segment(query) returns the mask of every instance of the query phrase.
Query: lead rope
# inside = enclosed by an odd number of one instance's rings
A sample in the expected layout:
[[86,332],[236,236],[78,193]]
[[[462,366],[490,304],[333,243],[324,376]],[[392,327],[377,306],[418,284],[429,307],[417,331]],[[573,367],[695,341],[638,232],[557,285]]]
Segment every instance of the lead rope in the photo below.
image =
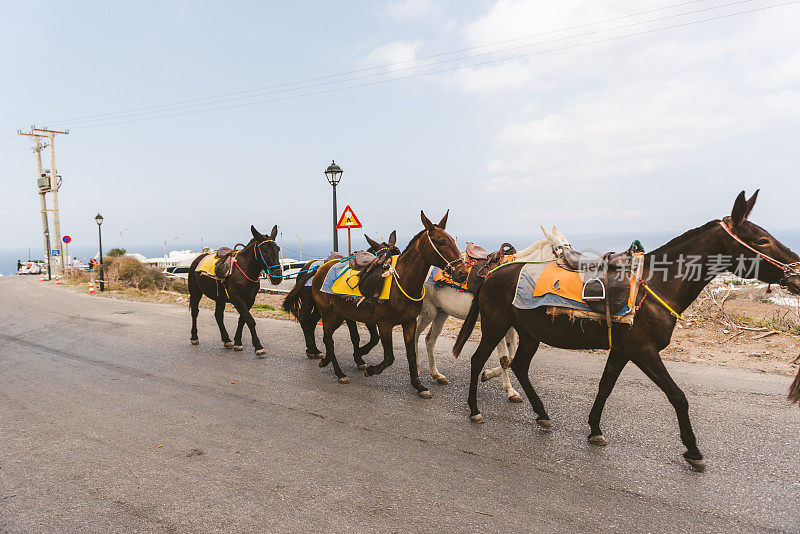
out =
[[410,300],[416,302],[420,301],[424,299],[426,293],[425,284],[423,283],[422,293],[421,297],[417,298],[412,297],[405,291],[400,283],[399,275],[398,274],[394,267],[390,267],[384,277],[388,275],[393,276],[398,287],[404,296],[405,296]]

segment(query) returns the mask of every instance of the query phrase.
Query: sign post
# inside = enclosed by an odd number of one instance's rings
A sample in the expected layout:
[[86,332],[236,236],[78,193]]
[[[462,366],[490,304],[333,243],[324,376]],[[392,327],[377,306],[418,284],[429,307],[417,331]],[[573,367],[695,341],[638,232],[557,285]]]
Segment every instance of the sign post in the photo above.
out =
[[66,246],[66,256],[65,260],[66,262],[65,273],[65,277],[68,281],[69,277],[69,271],[71,267],[70,259],[69,254],[69,243],[71,242],[71,238],[69,235],[65,235],[62,237],[62,241]]
[[356,228],[362,228],[362,225],[349,205],[347,205],[340,218],[336,226],[337,229],[347,229],[348,235],[348,256],[352,254],[351,245],[351,229]]

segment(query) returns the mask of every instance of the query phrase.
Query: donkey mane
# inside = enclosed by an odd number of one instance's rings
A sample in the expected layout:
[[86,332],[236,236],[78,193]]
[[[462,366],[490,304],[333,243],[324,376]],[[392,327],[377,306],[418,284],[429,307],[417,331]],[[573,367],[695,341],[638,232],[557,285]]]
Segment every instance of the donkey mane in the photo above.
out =
[[423,229],[411,239],[405,248],[402,253],[404,253],[420,238],[423,233],[427,231],[426,229]]
[[711,228],[719,223],[719,219],[715,219],[699,227],[687,231],[679,236],[675,237],[665,244],[658,248],[650,252],[650,254],[667,253],[688,241],[704,233]]

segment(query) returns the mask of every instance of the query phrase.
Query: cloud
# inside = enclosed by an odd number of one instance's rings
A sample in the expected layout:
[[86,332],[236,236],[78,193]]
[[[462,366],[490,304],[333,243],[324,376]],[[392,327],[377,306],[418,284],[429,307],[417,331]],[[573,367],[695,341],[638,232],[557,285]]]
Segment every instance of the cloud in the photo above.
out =
[[405,20],[416,18],[428,14],[438,8],[432,0],[396,0],[387,4],[386,9],[389,14],[396,19]]
[[368,66],[394,65],[390,70],[394,71],[409,66],[406,62],[413,61],[416,57],[416,52],[419,46],[418,42],[395,41],[380,46],[376,48],[364,59],[363,63]]
[[[800,57],[795,26],[783,7],[684,28],[558,51],[455,72],[445,78],[447,87],[495,104],[496,127],[481,189],[494,193],[532,189],[559,189],[567,185],[588,195],[593,190],[697,163],[724,142],[766,130],[788,127],[800,121]],[[544,1],[498,0],[487,13],[463,27],[462,36],[470,47],[544,32],[548,35],[507,44],[512,47],[681,12],[673,10],[565,32],[553,30],[626,15],[631,4],[566,0],[557,4]],[[714,11],[582,38],[578,37],[514,51],[515,56],[722,14]],[[659,8],[653,1],[637,4],[640,10]]]

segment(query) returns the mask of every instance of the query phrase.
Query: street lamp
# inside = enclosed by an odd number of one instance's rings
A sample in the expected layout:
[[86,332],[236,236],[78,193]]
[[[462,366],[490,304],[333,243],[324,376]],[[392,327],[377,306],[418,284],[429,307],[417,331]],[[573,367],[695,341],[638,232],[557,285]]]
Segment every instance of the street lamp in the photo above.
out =
[[101,230],[101,226],[103,222],[103,217],[98,213],[95,218],[95,220],[98,226],[99,252],[99,289],[102,293],[104,290],[104,282],[103,263],[102,240]]
[[338,233],[336,228],[337,220],[336,192],[336,188],[341,178],[343,171],[332,159],[332,163],[324,172],[328,181],[332,185],[333,191],[333,250],[338,252]]

